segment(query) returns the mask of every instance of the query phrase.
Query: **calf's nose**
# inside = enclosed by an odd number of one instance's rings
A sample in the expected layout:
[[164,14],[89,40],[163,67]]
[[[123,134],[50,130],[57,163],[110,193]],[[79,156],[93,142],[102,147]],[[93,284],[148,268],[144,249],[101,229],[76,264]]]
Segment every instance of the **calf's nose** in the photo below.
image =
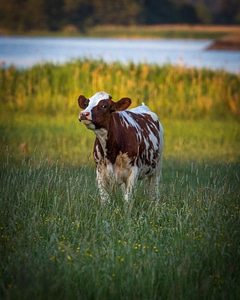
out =
[[89,117],[90,113],[88,112],[80,112],[79,119],[80,123],[82,120],[89,120]]

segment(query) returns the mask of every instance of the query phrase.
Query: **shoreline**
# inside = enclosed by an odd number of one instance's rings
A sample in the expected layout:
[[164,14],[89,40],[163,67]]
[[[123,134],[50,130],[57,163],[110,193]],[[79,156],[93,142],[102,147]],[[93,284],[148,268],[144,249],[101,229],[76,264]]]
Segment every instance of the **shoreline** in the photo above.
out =
[[139,38],[143,37],[154,38],[189,38],[200,39],[211,38],[214,40],[221,39],[224,37],[234,35],[240,35],[240,26],[232,25],[228,26],[220,25],[202,25],[192,24],[194,25],[186,24],[164,24],[160,25],[134,25],[128,26],[118,25],[120,26],[112,25],[100,25],[92,27],[88,27],[82,30],[80,30],[76,27],[72,25],[67,25],[60,30],[56,31],[35,30],[27,31],[13,31],[0,27],[0,35],[5,36],[59,36],[94,37],[132,37]]
[[232,35],[224,36],[224,37],[213,42],[206,50],[225,50],[236,51],[240,51],[240,34],[236,34]]
[[5,37],[10,36],[39,37],[57,37],[94,38],[92,37],[101,38],[134,39],[170,39],[209,40],[213,42],[204,50],[219,50],[240,51],[240,26],[232,25],[233,26],[215,25],[201,25],[193,24],[195,25],[183,24],[162,24],[162,25],[140,26],[142,25],[122,26],[110,25],[90,27],[80,32],[74,25],[67,25],[59,31],[38,31],[40,30],[20,32],[19,31],[13,32],[0,27],[0,35]]

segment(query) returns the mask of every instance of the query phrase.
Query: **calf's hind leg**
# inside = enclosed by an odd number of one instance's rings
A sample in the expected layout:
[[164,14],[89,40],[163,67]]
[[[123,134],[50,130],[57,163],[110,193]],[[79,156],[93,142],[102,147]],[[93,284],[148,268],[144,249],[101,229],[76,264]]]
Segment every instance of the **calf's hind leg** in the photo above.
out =
[[147,193],[149,197],[150,200],[159,200],[160,193],[159,192],[160,179],[161,175],[162,164],[162,160],[160,157],[158,164],[157,164],[155,173],[151,176],[149,176],[146,184],[148,185],[147,189]]
[[146,184],[147,184],[147,195],[149,198],[149,200],[159,200],[159,187],[160,175],[156,174],[152,175],[153,176],[148,177]]

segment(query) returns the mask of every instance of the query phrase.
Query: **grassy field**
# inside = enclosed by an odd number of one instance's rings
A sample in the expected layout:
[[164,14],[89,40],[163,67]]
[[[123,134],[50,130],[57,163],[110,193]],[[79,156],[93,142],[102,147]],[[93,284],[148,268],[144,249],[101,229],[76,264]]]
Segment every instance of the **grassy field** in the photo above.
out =
[[[34,67],[28,70],[2,69],[0,75],[0,161],[1,165],[0,174],[0,299],[192,299],[238,299],[240,292],[240,267],[239,263],[240,231],[240,77],[221,71],[186,69],[182,67],[163,66],[106,64],[100,61],[86,61],[70,62],[62,66],[49,64]],[[145,196],[143,182],[139,182],[136,199],[129,210],[129,204],[123,202],[119,189],[112,190],[112,201],[110,205],[101,206],[97,190],[93,160],[91,155],[94,135],[78,122],[79,109],[76,102],[80,93],[89,96],[99,90],[104,90],[112,94],[114,100],[124,96],[132,98],[134,107],[143,101],[158,113],[165,130],[165,142],[160,202],[150,201]]]

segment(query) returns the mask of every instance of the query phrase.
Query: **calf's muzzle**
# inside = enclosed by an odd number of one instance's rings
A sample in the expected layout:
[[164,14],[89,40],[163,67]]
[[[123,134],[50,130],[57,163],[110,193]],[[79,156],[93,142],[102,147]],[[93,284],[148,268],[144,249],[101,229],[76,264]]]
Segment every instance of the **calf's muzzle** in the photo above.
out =
[[89,117],[90,113],[88,112],[81,112],[79,116],[79,120],[80,122],[86,120],[90,121],[89,120]]

